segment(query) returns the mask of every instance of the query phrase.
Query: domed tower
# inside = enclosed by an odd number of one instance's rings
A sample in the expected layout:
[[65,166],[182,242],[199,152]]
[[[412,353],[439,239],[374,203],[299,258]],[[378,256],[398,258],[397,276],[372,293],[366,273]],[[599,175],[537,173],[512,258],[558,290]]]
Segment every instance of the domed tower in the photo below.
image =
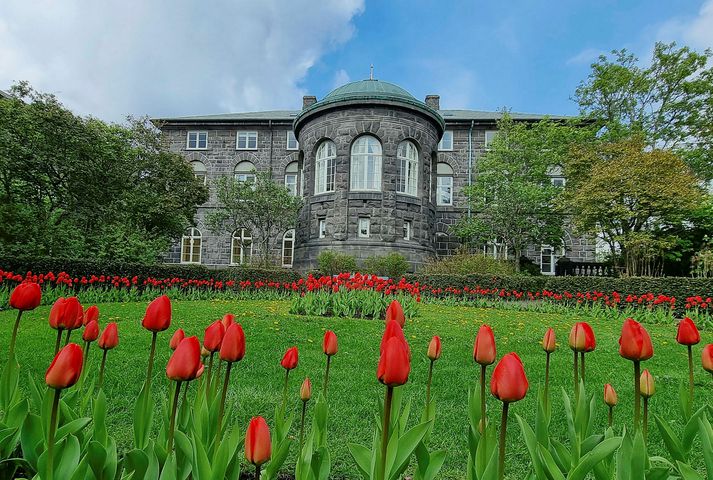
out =
[[296,227],[295,267],[302,269],[315,268],[318,254],[328,250],[342,252],[363,260],[370,256],[396,252],[404,255],[414,268],[434,254],[435,182],[436,151],[446,124],[438,112],[396,85],[382,81],[370,79],[347,84],[334,90],[322,100],[305,106],[293,122],[294,133],[299,142],[304,184],[305,204]]

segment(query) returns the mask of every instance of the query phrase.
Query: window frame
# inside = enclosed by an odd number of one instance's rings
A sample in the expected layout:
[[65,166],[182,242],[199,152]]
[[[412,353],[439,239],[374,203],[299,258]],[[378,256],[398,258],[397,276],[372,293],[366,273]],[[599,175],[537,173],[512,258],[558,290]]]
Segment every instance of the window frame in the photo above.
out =
[[[397,179],[397,193],[417,197],[418,193],[419,153],[415,143],[409,140],[404,140],[397,146],[397,160],[398,164]],[[405,144],[406,152],[406,156],[401,155],[401,146]],[[413,151],[413,157],[408,157],[409,151]],[[403,182],[404,191],[400,190]],[[403,173],[406,168],[406,174]]]
[[[358,217],[357,228],[357,237],[360,238],[370,238],[370,217]],[[366,226],[366,233],[362,235],[362,222],[365,222]]]
[[[297,139],[294,134],[294,130],[287,130],[286,135],[286,150],[290,151],[294,151],[299,150],[299,143]],[[290,147],[290,140],[291,136],[294,139],[295,145],[294,147]]]
[[[295,241],[296,237],[295,233],[295,229],[288,229],[283,235],[282,240],[281,259],[281,263],[283,268],[291,268],[294,263],[294,257]],[[290,264],[285,263],[285,242],[291,242],[290,253]]]
[[[230,265],[245,265],[246,261],[251,261],[253,256],[253,245],[254,245],[252,233],[249,228],[241,227],[233,232],[231,236]],[[240,243],[239,248],[240,248],[239,261],[235,263],[235,245],[237,239]],[[249,251],[247,259],[245,255],[245,247],[244,242],[247,238],[250,242],[249,247]],[[240,235],[236,236],[237,231],[240,231]]]
[[[192,150],[190,151],[196,150],[200,151],[201,150],[208,150],[208,131],[202,130],[192,130],[187,132],[186,141],[186,150]],[[200,148],[200,136],[205,134],[205,146]],[[196,136],[195,141],[195,146],[191,148],[191,138],[190,138],[193,133]]]
[[[438,144],[437,149],[439,151],[453,151],[454,145],[454,131],[452,130],[444,130],[443,135],[441,139]],[[443,140],[446,138],[446,134],[450,134],[450,146],[449,148],[445,148],[443,144]]]
[[327,231],[326,218],[318,218],[318,238],[322,239],[327,237]]
[[[207,185],[207,169],[205,165],[202,161],[198,160],[191,160],[190,163],[194,173],[194,177],[198,179],[202,177],[204,186]],[[194,167],[199,164],[202,166],[202,170],[198,170]]]
[[[485,130],[484,133],[484,148],[486,149],[490,149],[493,141],[498,132],[498,130]],[[491,136],[490,140],[488,139],[489,133]]]
[[[324,140],[319,146],[315,155],[315,173],[314,194],[318,195],[335,192],[336,184],[336,144],[330,140]],[[322,178],[323,177],[324,190],[319,189]],[[329,188],[331,178],[331,189]],[[319,156],[324,152],[323,156]],[[330,156],[330,149],[332,153]]]
[[[196,227],[189,227],[184,232],[181,239],[180,262],[182,264],[201,264],[202,260],[202,249],[203,243],[202,232]],[[189,260],[184,260],[185,241],[190,241],[188,256]],[[193,259],[195,255],[195,240],[198,239],[198,261],[194,261]]]
[[[448,163],[442,162],[438,162],[436,166],[436,206],[453,206],[454,202],[454,172],[452,167]],[[442,189],[441,180],[444,179],[449,179],[450,181],[448,187],[450,188],[449,197],[449,202],[447,203],[441,201],[441,197],[440,193]],[[450,170],[450,174],[438,174],[438,165],[441,164],[446,165]]]
[[[258,150],[259,132],[255,130],[238,130],[236,133],[236,150],[247,151]],[[245,146],[240,148],[240,139],[241,135],[245,135]],[[255,143],[255,147],[250,147],[250,137],[254,134]]]
[[[299,164],[296,160],[287,164],[285,168],[284,179],[284,184],[291,196],[298,197],[300,194],[300,180],[301,172],[299,168]],[[296,170],[294,171],[289,170],[292,165],[295,165]],[[288,182],[288,178],[294,178],[294,183]],[[294,185],[294,189],[290,188]]]
[[[556,250],[553,246],[549,245],[540,245],[540,274],[552,276],[555,275],[556,260],[555,259]],[[544,256],[546,250],[550,250],[549,259],[550,270],[546,272],[543,269],[545,254]]]
[[[382,192],[383,170],[383,147],[380,140],[376,137],[372,135],[362,135],[353,142],[350,151],[350,170],[349,181],[350,191],[361,192]],[[355,152],[363,143],[373,140],[378,147],[378,153],[362,152]],[[369,162],[373,162],[370,176]],[[373,188],[368,186],[373,183]]]
[[[552,186],[559,188],[564,188],[566,185],[566,178],[563,176],[551,176],[550,178],[550,182]],[[557,181],[561,181],[561,185],[556,185],[555,182]]]
[[403,231],[404,229],[405,235],[403,235],[403,240],[408,241],[412,240],[412,221],[410,220],[404,220]]
[[[254,190],[255,186],[257,177],[257,169],[254,164],[254,163],[248,160],[244,160],[239,162],[235,166],[233,170],[233,177],[236,182],[246,183],[250,181]],[[246,163],[252,165],[252,170],[238,170],[239,166]],[[241,176],[246,178],[237,178]],[[251,179],[247,178],[251,176]]]

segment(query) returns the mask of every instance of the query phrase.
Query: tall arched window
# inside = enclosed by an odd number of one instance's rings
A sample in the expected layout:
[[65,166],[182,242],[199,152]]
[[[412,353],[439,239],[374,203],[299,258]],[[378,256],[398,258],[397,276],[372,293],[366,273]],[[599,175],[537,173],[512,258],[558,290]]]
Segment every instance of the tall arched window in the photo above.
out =
[[415,145],[409,141],[404,141],[399,144],[397,152],[398,166],[397,192],[415,196],[417,195],[418,175],[418,152]]
[[294,228],[285,232],[283,236],[282,245],[282,267],[292,267],[293,263],[295,233]]
[[315,167],[315,194],[319,194],[334,191],[336,167],[336,149],[335,144],[331,141],[324,141],[319,147],[316,154]]
[[238,182],[246,182],[255,183],[256,177],[256,169],[253,163],[249,161],[242,161],[236,165],[234,173],[235,177]]
[[204,186],[207,182],[207,170],[205,166],[201,161],[196,160],[191,162],[191,165],[193,169],[195,178],[202,182]]
[[450,165],[441,162],[437,164],[437,186],[436,199],[437,205],[442,205],[447,206],[453,204],[453,170]]
[[201,263],[201,252],[202,236],[200,231],[196,228],[191,227],[187,229],[182,237],[181,246],[181,263]]
[[300,173],[299,169],[298,162],[291,162],[286,166],[285,171],[285,175],[284,179],[285,185],[289,192],[293,196],[298,196],[300,188]]
[[241,265],[250,262],[252,255],[252,244],[253,246],[251,231],[245,228],[241,228],[234,231],[232,236],[231,255],[231,264]]
[[357,139],[352,146],[351,153],[350,186],[350,190],[367,191],[381,191],[381,185],[382,148],[380,142],[375,137],[369,136],[362,136]]

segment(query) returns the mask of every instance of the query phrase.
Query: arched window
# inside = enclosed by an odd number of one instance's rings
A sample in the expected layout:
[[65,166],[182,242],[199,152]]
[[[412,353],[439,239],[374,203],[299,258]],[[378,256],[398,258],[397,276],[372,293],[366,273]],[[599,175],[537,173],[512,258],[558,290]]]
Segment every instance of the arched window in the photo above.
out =
[[415,145],[409,141],[404,141],[399,144],[397,152],[398,165],[397,192],[415,196],[417,195],[418,175],[418,152]]
[[240,182],[244,182],[255,183],[256,177],[256,169],[253,163],[249,161],[242,161],[236,165],[234,173],[236,181]]
[[447,206],[453,204],[453,170],[450,165],[441,162],[437,164],[437,184],[436,201],[437,205],[442,205]]
[[195,160],[190,163],[193,169],[195,178],[202,182],[204,186],[207,182],[207,170],[204,164],[200,161]]
[[232,236],[231,255],[231,264],[237,264],[241,265],[250,262],[252,255],[252,238],[251,231],[245,228],[241,228],[234,231]]
[[182,237],[181,246],[181,263],[201,263],[201,254],[202,236],[200,231],[196,228],[191,227],[187,229]]
[[350,190],[365,191],[381,191],[381,185],[382,148],[380,143],[375,137],[369,136],[362,136],[357,139],[352,146],[351,153],[350,186]]
[[286,166],[285,171],[285,175],[284,179],[285,185],[289,192],[293,196],[298,196],[300,188],[300,173],[299,169],[298,162],[291,162]]
[[319,147],[316,154],[315,169],[315,194],[319,194],[334,191],[336,167],[336,149],[335,144],[331,141],[324,141]]
[[294,247],[295,235],[295,231],[296,230],[292,229],[285,232],[283,236],[282,245],[282,267],[292,267],[293,263]]

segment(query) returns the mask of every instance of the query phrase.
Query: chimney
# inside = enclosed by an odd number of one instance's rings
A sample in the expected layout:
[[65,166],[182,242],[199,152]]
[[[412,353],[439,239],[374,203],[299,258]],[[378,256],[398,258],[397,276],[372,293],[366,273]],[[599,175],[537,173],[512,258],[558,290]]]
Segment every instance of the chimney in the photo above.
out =
[[436,110],[440,110],[440,96],[438,95],[427,95],[425,98],[425,103],[430,107]]
[[318,101],[317,100],[316,96],[303,96],[303,106],[302,108],[303,110],[316,103]]

